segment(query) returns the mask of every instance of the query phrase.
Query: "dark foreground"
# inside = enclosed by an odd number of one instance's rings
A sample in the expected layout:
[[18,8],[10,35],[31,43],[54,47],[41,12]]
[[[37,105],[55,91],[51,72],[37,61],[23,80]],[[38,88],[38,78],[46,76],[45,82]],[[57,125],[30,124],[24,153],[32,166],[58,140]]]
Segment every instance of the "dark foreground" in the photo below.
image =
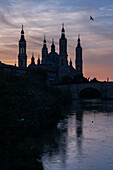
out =
[[[71,96],[70,92],[66,89],[62,90],[51,87],[46,85],[47,76],[45,70],[33,70],[33,71],[19,77],[9,73],[4,73],[0,72],[0,138],[1,136],[0,143],[0,169],[7,170],[15,170],[26,169],[28,170],[43,169],[41,158],[45,144],[45,142],[48,138],[48,134],[51,134],[51,139],[59,120],[65,116],[61,112],[61,107],[64,103],[66,104],[71,102]],[[54,136],[52,141],[55,141]]]

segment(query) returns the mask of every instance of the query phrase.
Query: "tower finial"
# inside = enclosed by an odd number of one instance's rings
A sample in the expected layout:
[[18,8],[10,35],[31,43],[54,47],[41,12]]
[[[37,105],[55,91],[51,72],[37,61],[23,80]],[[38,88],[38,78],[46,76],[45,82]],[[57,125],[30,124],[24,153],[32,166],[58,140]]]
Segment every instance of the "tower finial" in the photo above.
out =
[[55,52],[55,47],[54,42],[54,38],[52,39],[51,52]]
[[34,57],[34,53],[32,51],[32,57]]
[[38,54],[37,66],[38,65],[40,65],[40,54]]
[[80,34],[78,34],[78,39],[80,39]]
[[62,23],[62,33],[66,32],[65,31],[64,27],[64,23]]
[[23,35],[24,34],[23,25],[22,23],[22,27],[21,34]]
[[34,53],[32,52],[31,64],[35,64],[35,62]]
[[80,46],[80,34],[78,34],[78,46]]
[[64,28],[64,23],[62,23],[62,28]]
[[61,37],[64,38],[65,38],[65,34],[64,23],[62,23],[62,24]]
[[44,41],[43,41],[45,45],[46,43],[46,36],[44,34]]
[[70,65],[72,68],[72,61],[70,57]]
[[52,38],[52,44],[54,44],[54,38]]

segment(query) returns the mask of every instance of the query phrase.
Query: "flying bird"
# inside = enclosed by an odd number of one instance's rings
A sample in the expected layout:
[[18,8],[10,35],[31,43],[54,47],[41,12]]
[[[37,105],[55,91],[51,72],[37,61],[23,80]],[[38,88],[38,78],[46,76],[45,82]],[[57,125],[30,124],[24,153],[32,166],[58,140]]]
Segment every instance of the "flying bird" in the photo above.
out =
[[90,15],[90,20],[94,21],[93,17],[91,16]]

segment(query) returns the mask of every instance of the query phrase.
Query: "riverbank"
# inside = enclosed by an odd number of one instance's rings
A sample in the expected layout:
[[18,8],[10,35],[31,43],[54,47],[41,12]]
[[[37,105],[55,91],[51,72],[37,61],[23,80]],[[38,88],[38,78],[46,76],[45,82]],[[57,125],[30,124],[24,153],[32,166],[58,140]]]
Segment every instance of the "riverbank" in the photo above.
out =
[[69,90],[65,89],[61,90],[54,87],[49,86],[46,84],[47,76],[45,70],[33,70],[25,75],[17,76],[13,74],[9,73],[0,73],[0,121],[1,119],[0,125],[1,143],[0,141],[1,147],[0,152],[2,156],[0,162],[1,169],[28,169],[33,170],[38,168],[39,170],[43,168],[41,161],[41,156],[43,149],[43,145],[40,145],[40,140],[42,140],[46,133],[52,129],[56,128],[59,118],[60,120],[63,116],[61,113],[61,105],[67,104],[71,102],[71,95]]
[[[30,126],[37,126],[44,125],[44,124],[48,126],[50,124],[49,119],[50,121],[49,117],[57,119],[59,116],[58,109],[59,111],[60,106],[71,102],[71,95],[70,91],[66,89],[61,89],[63,90],[54,87],[48,86],[46,83],[47,76],[45,70],[34,70],[24,75],[17,77],[16,75],[9,73],[0,73],[0,112],[1,120],[3,120],[3,125],[6,126],[10,124],[13,126],[16,123],[18,126],[20,123]],[[7,117],[7,123],[5,123],[5,121]],[[52,120],[53,124],[54,126],[54,120]]]

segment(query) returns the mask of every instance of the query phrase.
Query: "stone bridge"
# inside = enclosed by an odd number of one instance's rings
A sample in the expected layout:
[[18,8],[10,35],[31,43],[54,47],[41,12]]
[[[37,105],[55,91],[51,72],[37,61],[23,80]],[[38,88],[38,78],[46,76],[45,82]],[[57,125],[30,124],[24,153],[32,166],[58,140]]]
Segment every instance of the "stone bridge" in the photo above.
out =
[[90,96],[88,95],[93,96],[91,98],[95,97],[96,99],[96,96],[100,98],[107,99],[113,99],[113,82],[99,82],[97,83],[92,83],[78,84],[62,85],[58,86],[61,88],[68,88],[70,89],[72,94],[72,98],[75,99],[84,98],[84,94],[87,99],[87,96]]

